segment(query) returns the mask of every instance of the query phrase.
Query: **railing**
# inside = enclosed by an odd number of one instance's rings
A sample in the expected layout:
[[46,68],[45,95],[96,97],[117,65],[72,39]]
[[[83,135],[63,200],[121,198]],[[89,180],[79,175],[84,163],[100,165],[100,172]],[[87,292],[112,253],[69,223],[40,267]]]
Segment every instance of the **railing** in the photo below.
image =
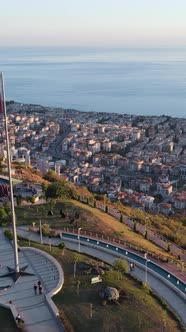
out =
[[[129,225],[129,221],[127,224],[126,217],[122,212],[120,212],[115,208],[110,207],[108,204],[104,204],[98,201],[94,201],[85,196],[80,196],[78,197],[73,197],[83,203],[85,203],[102,211],[107,213],[115,218],[120,221],[121,221],[122,218],[122,222],[126,224],[130,227],[132,228],[133,227],[134,221],[129,219],[132,224],[132,227]],[[145,227],[143,228],[147,230],[147,232],[151,232],[155,237],[161,240],[167,244],[168,245],[169,243],[171,247],[176,249],[174,250],[172,250],[172,254],[176,254],[177,256],[181,254],[184,255],[186,255],[186,250],[184,250],[184,249],[173,242],[169,240],[164,236],[152,229],[147,226],[142,225],[144,224],[139,224]],[[139,228],[138,230],[141,234],[145,231],[144,230],[140,232]],[[157,244],[153,239],[149,239],[153,242]],[[160,243],[159,246],[161,247]]]
[[[97,238],[93,238],[91,232],[91,236],[85,235],[81,231],[81,235],[78,235],[76,232],[72,233],[67,233],[66,231],[61,233],[61,238],[66,239],[70,241],[80,241],[82,244],[94,247],[104,251],[109,251],[113,253],[117,256],[122,256],[129,260],[134,260],[137,265],[142,266],[145,270],[146,266],[147,258],[143,257],[138,254],[133,252],[126,247],[122,247],[122,243],[112,243],[107,240]],[[186,283],[178,277],[173,273],[151,260],[148,260],[148,270],[150,271],[162,280],[181,295],[186,300]],[[150,254],[148,251],[148,258]]]
[[[128,241],[122,239],[116,238],[99,233],[94,232],[81,229],[81,235],[84,236],[92,238],[106,241],[111,244],[117,244],[126,248],[132,249],[134,251],[142,254],[142,255],[148,252],[148,256],[149,256],[154,259],[163,263],[168,262],[180,266],[181,270],[186,268],[186,264],[185,262],[181,262],[177,259],[161,254],[157,254],[157,253],[147,249],[138,245],[133,244]],[[76,229],[63,228],[63,231],[67,233],[77,234],[78,236],[78,233]]]

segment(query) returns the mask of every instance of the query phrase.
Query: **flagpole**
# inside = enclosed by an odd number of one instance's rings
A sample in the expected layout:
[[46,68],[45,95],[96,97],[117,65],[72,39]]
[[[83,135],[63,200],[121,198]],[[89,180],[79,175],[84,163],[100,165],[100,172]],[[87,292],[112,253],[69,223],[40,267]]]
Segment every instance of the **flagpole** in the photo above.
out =
[[19,273],[19,267],[18,252],[17,239],[16,226],[15,211],[14,206],[13,187],[12,183],[11,166],[10,152],[9,141],[8,129],[7,118],[6,103],[5,99],[5,95],[4,82],[3,74],[1,71],[2,94],[2,99],[4,116],[5,124],[6,145],[7,151],[8,171],[9,178],[10,194],[11,210],[11,214],[13,233],[13,238],[14,252],[15,268],[15,272],[18,273]]

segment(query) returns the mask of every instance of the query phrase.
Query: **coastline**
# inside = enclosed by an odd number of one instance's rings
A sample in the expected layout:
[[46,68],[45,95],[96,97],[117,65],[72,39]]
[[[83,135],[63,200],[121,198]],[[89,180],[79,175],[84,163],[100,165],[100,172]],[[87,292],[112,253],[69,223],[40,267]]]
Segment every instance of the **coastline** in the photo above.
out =
[[103,116],[107,115],[109,117],[116,116],[121,117],[142,118],[140,119],[151,118],[153,119],[158,118],[164,118],[176,120],[180,121],[181,119],[186,120],[186,116],[184,117],[177,117],[169,115],[151,115],[133,114],[127,113],[111,112],[101,111],[103,112],[91,111],[84,111],[73,108],[65,108],[62,106],[58,107],[52,106],[44,106],[40,104],[26,103],[24,103],[12,100],[7,100],[6,102],[7,106],[7,110],[11,112],[12,111],[14,111],[10,109],[13,108],[17,109],[18,106],[20,113],[21,111],[21,107],[23,110],[26,109],[26,111],[31,113],[32,112],[61,112],[78,115],[79,114],[92,114],[98,116],[98,117],[103,115]]
[[29,48],[20,48],[16,50],[6,49],[0,54],[1,69],[4,73],[7,99],[17,100],[26,104],[31,103],[53,108],[75,109],[85,112],[113,113],[149,116],[167,116],[185,118],[186,102],[185,92],[186,72],[186,49],[172,48],[169,52],[169,57],[167,57],[167,49],[154,48],[116,49],[117,48],[108,49],[64,48],[57,49],[48,47],[44,49],[31,47]]

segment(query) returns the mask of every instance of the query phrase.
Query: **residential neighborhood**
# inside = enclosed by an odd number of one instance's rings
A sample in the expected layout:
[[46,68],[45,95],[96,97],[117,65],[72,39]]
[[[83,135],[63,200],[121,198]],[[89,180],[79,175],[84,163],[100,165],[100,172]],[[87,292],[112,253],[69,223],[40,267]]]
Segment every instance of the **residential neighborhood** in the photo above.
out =
[[[7,108],[9,123],[9,133],[11,160],[30,167],[38,171],[43,175],[50,169],[54,170],[57,174],[79,186],[85,186],[92,192],[96,194],[106,194],[112,202],[118,200],[124,204],[154,213],[158,212],[168,215],[176,213],[185,214],[186,204],[186,119],[167,116],[142,116],[112,113],[81,112],[77,110],[45,107],[38,105],[22,104],[8,101]],[[6,158],[6,144],[4,124],[1,120],[0,129],[0,155]]]

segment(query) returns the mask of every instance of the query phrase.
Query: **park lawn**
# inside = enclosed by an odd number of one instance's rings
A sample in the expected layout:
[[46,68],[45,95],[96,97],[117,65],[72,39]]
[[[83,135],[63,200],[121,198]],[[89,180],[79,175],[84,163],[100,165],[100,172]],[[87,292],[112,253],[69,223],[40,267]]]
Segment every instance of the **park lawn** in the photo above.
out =
[[1,306],[0,307],[0,331],[3,332],[18,332],[19,330],[15,322],[11,312],[10,310]]
[[[118,280],[118,272],[111,269],[105,272],[101,283],[91,284],[91,275],[82,275],[82,270],[79,270],[80,262],[92,262],[96,265],[102,263],[97,260],[88,256],[71,251],[66,249],[64,255],[62,255],[60,249],[52,247],[52,251],[50,253],[48,247],[33,243],[32,245],[48,252],[54,256],[59,262],[63,269],[65,278],[63,288],[53,299],[60,312],[60,316],[66,328],[66,332],[107,332],[111,331],[124,332],[163,332],[161,331],[177,332],[184,331],[171,310],[169,311],[168,306],[160,304],[156,297],[152,296],[148,289],[144,287],[142,283],[136,280],[127,274],[123,276]],[[107,286],[116,287],[118,290],[123,291],[124,297],[120,300],[118,305],[112,304],[102,305],[98,293]],[[76,259],[77,267],[75,279],[74,278],[74,263]],[[90,304],[92,304],[92,319],[90,316]]]
[[[75,207],[79,207],[80,209],[83,205],[84,210],[86,210],[90,212],[100,220],[102,224],[101,227],[98,223],[97,227],[92,228],[88,224],[89,229],[87,229],[87,230],[100,233],[99,229],[102,228],[103,232],[104,233],[113,237],[119,237],[124,239],[125,240],[129,241],[129,242],[147,249],[147,250],[161,254],[164,253],[165,255],[165,251],[146,239],[141,235],[134,232],[133,231],[133,230],[123,223],[119,222],[118,220],[111,216],[106,213],[87,205],[80,203],[82,202],[76,201],[72,201],[72,203]],[[79,225],[82,229],[83,230],[85,226],[84,225],[80,223]]]
[[[76,229],[80,227],[84,230],[100,233],[108,236],[122,239],[127,241],[135,245],[143,248],[148,251],[154,252],[161,255],[163,253],[165,256],[168,255],[162,248],[160,248],[151,242],[143,238],[143,236],[134,232],[125,224],[120,222],[113,217],[104,212],[75,200],[59,200],[52,208],[53,216],[47,216],[48,212],[51,208],[50,203],[39,206],[39,205],[26,206],[16,207],[16,219],[17,225],[32,225],[32,222],[36,222],[38,225],[41,218],[43,224],[44,222],[49,224],[51,228],[59,229],[68,228],[69,230]],[[70,223],[68,219],[61,218],[60,214],[60,210],[62,210],[70,215],[74,215],[74,213],[79,212],[79,219],[74,221],[73,223]]]

